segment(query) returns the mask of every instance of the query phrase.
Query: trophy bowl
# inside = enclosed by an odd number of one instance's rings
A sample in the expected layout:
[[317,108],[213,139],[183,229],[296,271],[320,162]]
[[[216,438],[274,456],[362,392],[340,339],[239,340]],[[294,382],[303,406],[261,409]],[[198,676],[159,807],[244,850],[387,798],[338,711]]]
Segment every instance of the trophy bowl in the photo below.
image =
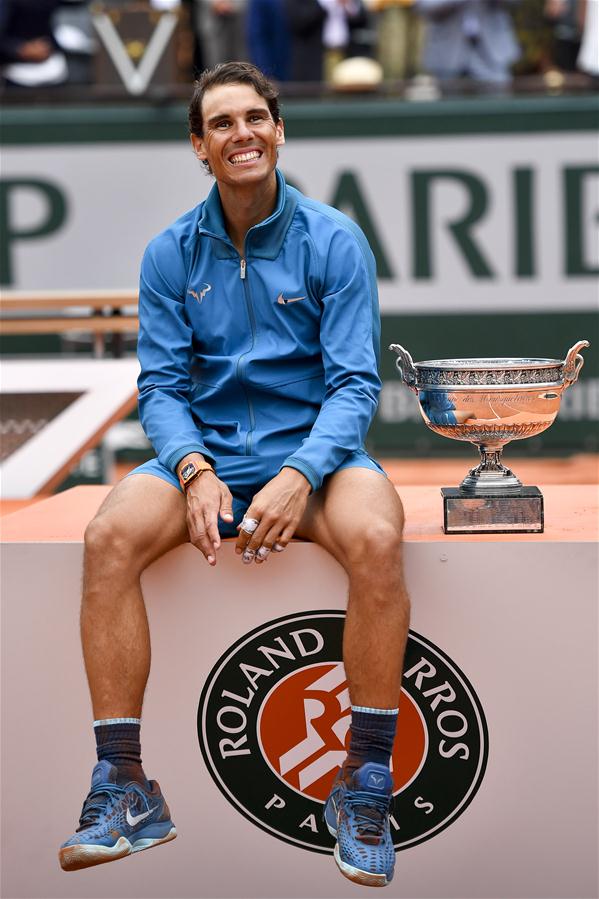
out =
[[[582,339],[572,347],[563,360],[544,358],[481,358],[430,360],[414,363],[408,351],[398,344],[391,344],[390,349],[397,353],[396,365],[403,382],[417,394],[422,417],[429,428],[442,436],[473,443],[480,450],[481,462],[462,480],[456,498],[491,498],[523,497],[523,491],[532,490],[541,495],[536,488],[524,488],[521,482],[502,462],[503,447],[510,441],[536,436],[548,428],[557,416],[564,390],[576,382],[584,362],[580,350],[591,345]],[[522,505],[516,517],[524,515]]]

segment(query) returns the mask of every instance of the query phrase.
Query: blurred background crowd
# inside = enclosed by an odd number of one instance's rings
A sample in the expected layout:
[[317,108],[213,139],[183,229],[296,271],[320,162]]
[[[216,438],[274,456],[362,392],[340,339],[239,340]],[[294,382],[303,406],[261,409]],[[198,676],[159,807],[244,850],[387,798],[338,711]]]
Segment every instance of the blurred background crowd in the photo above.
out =
[[[142,0],[94,0],[0,0],[0,63],[5,96],[18,96],[24,90],[59,88],[62,98],[65,88],[120,90],[127,87],[126,71],[139,69],[163,17],[171,22],[169,39],[156,49],[158,82],[177,92],[205,67],[233,58],[252,61],[281,83],[283,93],[309,96],[325,90],[401,89],[419,99],[464,90],[513,90],[525,82],[535,82],[541,90],[596,89],[599,76],[599,0]],[[130,93],[143,93],[130,85]]]

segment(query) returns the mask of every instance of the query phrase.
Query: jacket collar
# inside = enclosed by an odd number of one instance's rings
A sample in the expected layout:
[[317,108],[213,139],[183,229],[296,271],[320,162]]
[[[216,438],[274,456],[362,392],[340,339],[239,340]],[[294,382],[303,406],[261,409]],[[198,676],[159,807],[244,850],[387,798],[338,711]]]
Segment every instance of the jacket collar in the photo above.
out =
[[[277,181],[277,201],[274,211],[268,218],[252,227],[246,235],[246,256],[275,259],[279,254],[288,229],[293,218],[297,204],[297,197],[288,190],[283,174],[277,169],[275,170]],[[203,205],[198,224],[199,234],[218,239],[214,247],[215,255],[219,258],[227,258],[236,253],[225,228],[222,206],[217,184],[214,184]]]

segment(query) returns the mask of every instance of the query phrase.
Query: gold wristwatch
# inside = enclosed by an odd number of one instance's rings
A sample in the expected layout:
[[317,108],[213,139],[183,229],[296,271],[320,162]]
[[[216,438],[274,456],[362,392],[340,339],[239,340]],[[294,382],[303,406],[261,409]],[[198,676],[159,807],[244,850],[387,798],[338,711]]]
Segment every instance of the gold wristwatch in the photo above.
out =
[[198,462],[190,461],[183,466],[179,473],[179,482],[184,492],[194,480],[206,471],[214,472],[214,468],[207,462]]

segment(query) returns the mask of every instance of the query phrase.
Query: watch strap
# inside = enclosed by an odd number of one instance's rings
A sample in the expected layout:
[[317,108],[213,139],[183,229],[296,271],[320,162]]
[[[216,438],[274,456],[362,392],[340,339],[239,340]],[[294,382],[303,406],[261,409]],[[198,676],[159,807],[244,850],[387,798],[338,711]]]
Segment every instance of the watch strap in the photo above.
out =
[[194,462],[192,461],[185,464],[181,469],[179,473],[179,481],[183,491],[186,491],[190,484],[206,471],[210,471],[214,473],[214,468],[208,462]]

